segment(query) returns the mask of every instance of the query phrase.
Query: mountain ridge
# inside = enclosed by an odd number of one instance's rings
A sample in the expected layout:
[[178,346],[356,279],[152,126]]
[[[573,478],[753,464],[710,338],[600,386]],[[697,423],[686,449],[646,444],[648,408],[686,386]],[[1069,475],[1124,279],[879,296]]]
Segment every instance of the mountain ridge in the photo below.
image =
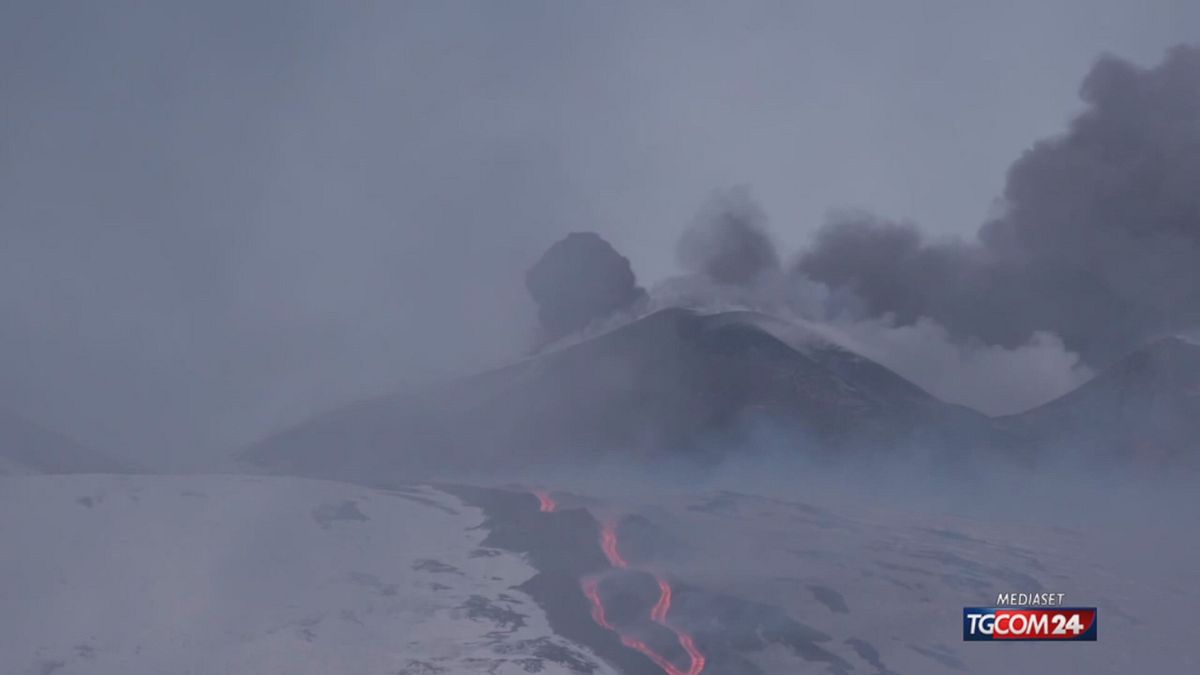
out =
[[386,396],[326,413],[258,443],[241,455],[254,464],[312,470],[393,465],[397,446],[443,461],[471,447],[470,462],[544,460],[576,452],[635,458],[682,454],[706,460],[716,459],[753,435],[771,437],[783,445],[802,445],[829,453],[853,447],[881,449],[908,444],[969,445],[985,437],[989,446],[998,432],[986,416],[961,406],[946,403],[879,364],[819,336],[811,336],[800,350],[761,325],[776,319],[750,312],[703,313],[678,307],[657,311],[605,334],[478,375],[469,376],[415,396]]
[[109,457],[76,441],[7,410],[0,410],[0,474],[47,473],[112,473],[129,471],[130,467],[125,463]]

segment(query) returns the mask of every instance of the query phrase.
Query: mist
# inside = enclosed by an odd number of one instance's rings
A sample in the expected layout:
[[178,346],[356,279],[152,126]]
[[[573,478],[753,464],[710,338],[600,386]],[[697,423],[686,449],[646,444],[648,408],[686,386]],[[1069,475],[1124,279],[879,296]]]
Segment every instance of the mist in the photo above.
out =
[[550,244],[572,231],[596,231],[625,255],[646,287],[677,275],[676,240],[716,188],[749,185],[782,252],[805,247],[830,208],[850,206],[920,223],[928,231],[969,236],[983,218],[1018,147],[1059,130],[1080,104],[1071,97],[1081,74],[1103,50],[1150,65],[1199,22],[1191,5],[1166,3],[1155,13],[1113,2],[995,10],[929,4],[926,12],[884,7],[867,23],[849,8],[704,5],[683,13],[639,6],[377,4],[339,10],[321,3],[108,4],[104,8],[54,2],[17,2],[0,9],[0,80],[6,105],[0,124],[0,219],[6,238],[0,257],[0,304],[4,309],[0,405],[104,450],[154,466],[198,466],[314,413],[350,401],[471,373],[518,358],[537,339],[536,309],[523,288],[523,273]]

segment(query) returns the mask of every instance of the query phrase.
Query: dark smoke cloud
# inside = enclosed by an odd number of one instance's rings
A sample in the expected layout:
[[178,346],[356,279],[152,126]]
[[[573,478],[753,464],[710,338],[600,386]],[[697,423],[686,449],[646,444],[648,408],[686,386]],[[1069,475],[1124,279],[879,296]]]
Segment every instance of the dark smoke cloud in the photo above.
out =
[[743,285],[753,282],[766,272],[778,270],[780,265],[779,257],[774,244],[765,228],[766,216],[744,188],[737,188],[715,194],[697,218],[682,235],[677,246],[677,256],[682,267],[690,272],[702,274],[719,283],[731,285]]
[[[988,344],[973,336],[956,335],[929,317],[928,290],[948,278],[957,279],[959,295],[947,294],[946,300],[964,300],[953,312],[960,315],[977,311],[970,294],[991,293],[989,275],[982,272],[981,249],[948,242],[927,246],[914,225],[883,222],[869,215],[846,212],[820,234],[819,245],[828,255],[812,262],[809,273],[823,278],[824,283],[768,267],[741,285],[724,284],[699,271],[664,280],[652,287],[650,309],[680,306],[710,311],[749,309],[793,321],[801,342],[814,336],[837,343],[880,363],[946,401],[962,404],[990,415],[1017,413],[1066,393],[1091,377],[1094,371],[1050,331],[1035,331],[1010,345]],[[1005,329],[1002,316],[993,327]],[[730,250],[717,248],[714,254],[729,254]],[[990,318],[983,312],[977,318],[981,322]],[[860,292],[847,290],[851,282]]]
[[1174,47],[1160,65],[1147,69],[1110,56],[1099,59],[1085,79],[1080,92],[1087,109],[1074,119],[1066,134],[1039,142],[1010,167],[1003,199],[1004,214],[982,226],[977,243],[928,241],[914,227],[860,215],[842,216],[825,227],[810,250],[799,259],[798,270],[813,279],[852,292],[865,316],[892,315],[902,326],[926,317],[942,324],[954,336],[1010,347],[1025,343],[1035,331],[1052,331],[1091,362],[1104,362],[1156,334],[1192,329],[1200,320],[1200,118],[1200,46]]
[[553,340],[581,330],[593,321],[605,318],[619,311],[632,308],[646,297],[646,291],[638,286],[629,261],[596,233],[572,233],[553,244],[526,273],[526,285],[538,308],[538,315],[546,340]]

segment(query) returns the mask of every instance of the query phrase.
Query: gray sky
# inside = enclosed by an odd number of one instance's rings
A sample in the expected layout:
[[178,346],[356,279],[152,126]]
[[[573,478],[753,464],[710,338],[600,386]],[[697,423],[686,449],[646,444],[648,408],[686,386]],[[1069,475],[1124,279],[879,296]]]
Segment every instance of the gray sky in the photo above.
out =
[[1108,51],[1149,66],[1173,43],[1200,41],[1200,2],[1175,2],[843,3],[573,3],[59,2],[36,0],[0,5],[0,228],[0,403],[105,449],[176,463],[187,455],[223,452],[317,409],[398,386],[480,368],[519,353],[533,334],[533,311],[521,288],[523,271],[549,243],[571,230],[598,230],[629,258],[644,284],[675,273],[675,238],[714,188],[749,185],[785,252],[804,244],[832,208],[855,207],[918,223],[928,232],[971,235],[989,211],[1011,162],[1038,138],[1057,133],[1080,106],[1077,86],[1099,53]]

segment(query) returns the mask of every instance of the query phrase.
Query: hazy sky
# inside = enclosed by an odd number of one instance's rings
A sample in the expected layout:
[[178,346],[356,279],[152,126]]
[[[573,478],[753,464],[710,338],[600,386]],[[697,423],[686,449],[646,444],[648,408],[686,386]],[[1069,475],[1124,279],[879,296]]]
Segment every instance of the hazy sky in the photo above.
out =
[[769,217],[770,228],[787,252],[806,242],[831,209],[854,207],[917,223],[930,232],[971,235],[987,215],[1011,162],[1036,139],[1059,132],[1078,107],[1077,86],[1103,50],[1149,66],[1173,43],[1200,41],[1200,4],[1192,1],[774,3],[450,2],[59,2],[32,0],[0,4],[0,403],[105,449],[174,462],[187,455],[224,452],[317,409],[400,385],[490,365],[519,352],[532,335],[533,311],[521,285],[523,271],[549,243],[571,230],[598,230],[629,258],[644,284],[675,273],[675,239],[712,189],[745,183]]

